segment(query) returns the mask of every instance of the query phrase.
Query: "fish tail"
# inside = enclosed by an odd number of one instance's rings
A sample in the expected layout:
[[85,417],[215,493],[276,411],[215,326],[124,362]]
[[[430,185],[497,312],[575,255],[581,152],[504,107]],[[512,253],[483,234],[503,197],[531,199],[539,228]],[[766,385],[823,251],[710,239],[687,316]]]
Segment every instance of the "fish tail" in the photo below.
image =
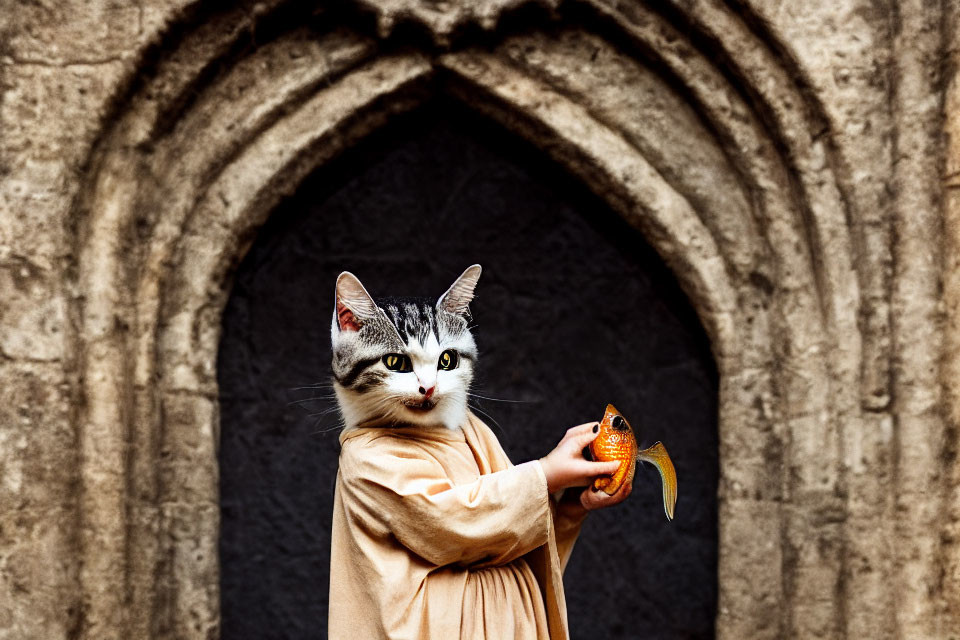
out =
[[667,450],[660,441],[650,447],[637,453],[637,460],[649,462],[657,468],[661,476],[664,510],[668,520],[673,520],[677,495],[677,479],[675,469]]

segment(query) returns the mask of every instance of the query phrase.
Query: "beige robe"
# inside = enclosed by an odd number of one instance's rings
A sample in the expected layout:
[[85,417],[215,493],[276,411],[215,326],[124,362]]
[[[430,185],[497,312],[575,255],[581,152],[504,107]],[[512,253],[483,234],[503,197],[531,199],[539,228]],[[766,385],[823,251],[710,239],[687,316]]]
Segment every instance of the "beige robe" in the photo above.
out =
[[460,430],[420,427],[351,429],[343,432],[333,516],[328,630],[330,640],[409,639],[567,639],[568,634],[562,572],[582,522],[556,516],[539,460],[512,466],[492,431],[472,414]]

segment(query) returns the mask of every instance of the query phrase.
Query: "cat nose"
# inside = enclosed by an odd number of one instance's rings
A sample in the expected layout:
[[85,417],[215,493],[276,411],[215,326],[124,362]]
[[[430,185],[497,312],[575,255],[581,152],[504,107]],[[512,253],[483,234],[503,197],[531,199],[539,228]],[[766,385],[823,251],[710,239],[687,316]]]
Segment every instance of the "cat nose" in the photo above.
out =
[[421,386],[419,388],[419,393],[425,396],[426,398],[430,398],[433,394],[435,389],[435,385],[428,388]]

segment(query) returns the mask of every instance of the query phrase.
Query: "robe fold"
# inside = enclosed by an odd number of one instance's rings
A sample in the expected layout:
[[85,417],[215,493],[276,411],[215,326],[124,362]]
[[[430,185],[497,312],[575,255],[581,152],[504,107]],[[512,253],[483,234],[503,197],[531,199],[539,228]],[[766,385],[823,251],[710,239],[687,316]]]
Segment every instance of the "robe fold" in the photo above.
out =
[[407,639],[566,640],[568,635],[562,573],[582,523],[557,516],[539,460],[513,466],[492,431],[471,413],[460,429],[416,427],[348,429],[342,434],[332,527],[328,631],[330,640]]

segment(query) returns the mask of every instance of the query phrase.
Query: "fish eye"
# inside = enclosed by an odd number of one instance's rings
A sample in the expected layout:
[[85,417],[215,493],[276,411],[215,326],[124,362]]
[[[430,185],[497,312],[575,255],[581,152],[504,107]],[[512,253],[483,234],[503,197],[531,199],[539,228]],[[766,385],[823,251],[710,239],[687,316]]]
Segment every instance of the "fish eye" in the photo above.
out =
[[387,369],[391,371],[404,372],[412,371],[412,364],[408,356],[401,354],[388,354],[383,356],[382,360]]
[[625,420],[619,415],[615,415],[612,419],[611,423],[613,428],[617,430],[621,430],[625,429]]
[[438,366],[439,370],[449,370],[457,368],[459,361],[458,353],[455,350],[449,349],[443,352],[439,357]]

